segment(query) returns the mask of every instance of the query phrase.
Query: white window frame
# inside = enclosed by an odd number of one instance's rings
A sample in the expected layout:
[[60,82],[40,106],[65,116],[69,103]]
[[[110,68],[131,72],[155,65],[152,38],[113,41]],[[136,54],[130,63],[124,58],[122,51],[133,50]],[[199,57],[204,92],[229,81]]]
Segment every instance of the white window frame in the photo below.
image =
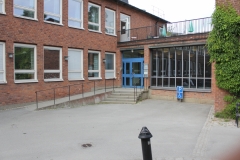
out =
[[101,74],[101,63],[100,59],[101,61],[101,56],[100,51],[98,51],[88,50],[88,54],[94,53],[99,55],[98,63],[99,61],[98,66],[99,64],[98,68],[99,66],[98,70],[89,70],[88,68],[88,73],[91,72],[89,73],[94,72],[98,72],[99,73],[99,77],[88,77],[89,80],[102,79]]
[[[112,55],[113,55],[113,63],[114,67],[113,70],[107,70],[105,67],[105,79],[112,79],[114,78],[115,80],[116,76],[116,54],[114,53],[106,52],[105,54],[105,58],[107,54]],[[106,77],[106,73],[114,73],[114,76],[112,77],[107,77],[109,78]],[[105,59],[106,61],[108,60],[106,59]]]
[[6,14],[5,9],[5,0],[0,0],[0,4],[2,4],[2,12],[0,12],[0,14]]
[[[59,64],[60,62],[59,66],[59,70],[45,70],[44,68],[44,74],[46,73],[59,73],[59,78],[51,79],[44,79],[45,82],[58,81],[63,81],[62,74],[62,48],[56,47],[44,46],[44,50],[47,49],[59,50]],[[46,75],[42,75],[44,76]]]
[[13,16],[17,17],[33,20],[37,20],[37,0],[33,0],[36,2],[34,2],[34,6],[35,8],[34,9],[25,7],[24,6],[16,5],[14,3],[14,8],[16,8],[30,11],[34,12],[34,18],[24,16],[16,15]]
[[6,78],[6,64],[5,60],[6,62],[5,56],[6,52],[5,51],[5,43],[1,42],[0,41],[0,45],[4,46],[3,47],[2,54],[3,52],[3,70],[0,70],[0,73],[3,73],[3,80],[0,80],[0,84],[2,84],[7,83]]
[[45,12],[44,10],[44,14],[52,16],[59,17],[60,18],[60,22],[59,23],[47,21],[45,19],[44,22],[53,24],[62,25],[62,0],[59,0],[60,4],[60,14],[58,14],[60,15],[49,12]]
[[89,19],[88,22],[88,26],[89,24],[92,25],[100,27],[99,28],[99,30],[98,31],[96,30],[88,29],[89,31],[98,32],[102,33],[101,32],[101,6],[94,4],[89,2],[88,4],[88,8],[90,4],[91,5],[95,7],[98,7],[99,9],[99,18],[98,16],[99,20],[99,23],[97,23],[89,22]]
[[[106,10],[110,11],[114,13],[114,27],[110,27],[106,25],[106,22],[105,24],[105,28],[109,29],[113,29],[114,31],[114,33],[113,34],[107,33],[105,30],[105,33],[109,35],[113,35],[116,36],[116,16],[115,18],[116,14],[115,16],[116,12],[115,11],[107,8],[105,8],[105,15],[106,17]],[[105,19],[106,19],[107,18],[105,18]]]
[[[81,19],[70,18],[68,14],[68,22],[69,20],[77,22],[81,22],[81,25],[79,29],[84,29],[83,26],[83,7],[84,3],[83,5],[83,0],[71,0],[74,1],[79,2],[81,6],[80,9],[81,7]],[[69,25],[69,21],[68,24],[68,26],[73,28],[77,28],[79,27]],[[68,9],[70,9],[69,6]]]
[[[70,79],[68,78],[69,81],[80,80],[84,80],[83,75],[83,50],[77,49],[73,49],[69,48],[68,51],[69,54],[69,51],[75,51],[80,52],[80,55],[81,59],[79,63],[81,64],[81,66],[80,70],[74,70],[70,71],[69,68],[68,66],[68,74],[71,73],[77,73],[81,74],[81,77],[83,78],[79,79]],[[68,58],[68,63],[71,63],[69,60]]]
[[[14,46],[14,82],[17,83],[25,83],[38,82],[37,77],[37,56],[36,45],[31,45],[23,44],[15,43]],[[19,47],[32,48],[34,49],[34,69],[32,70],[22,70],[20,69],[16,70],[15,67],[15,47]],[[34,73],[34,79],[26,80],[16,80],[15,75],[17,73]]]

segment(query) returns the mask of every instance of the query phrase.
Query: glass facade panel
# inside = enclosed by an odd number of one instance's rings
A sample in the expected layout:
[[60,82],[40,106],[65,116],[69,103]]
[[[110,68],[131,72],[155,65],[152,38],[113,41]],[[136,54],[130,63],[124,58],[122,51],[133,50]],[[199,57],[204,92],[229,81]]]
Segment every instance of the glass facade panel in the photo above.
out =
[[204,45],[197,46],[189,46],[170,48],[160,48],[152,50],[151,63],[151,87],[167,88],[168,87],[175,88],[178,86],[183,86],[187,89],[211,89],[211,65],[209,62],[210,58]]
[[17,5],[29,8],[34,9],[35,7],[35,0],[14,0],[14,5]]

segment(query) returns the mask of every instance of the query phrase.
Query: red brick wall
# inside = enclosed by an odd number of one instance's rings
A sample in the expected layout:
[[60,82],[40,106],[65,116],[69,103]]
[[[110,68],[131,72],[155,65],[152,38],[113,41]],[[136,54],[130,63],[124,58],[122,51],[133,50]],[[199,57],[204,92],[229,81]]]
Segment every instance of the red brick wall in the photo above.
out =
[[[6,15],[0,14],[0,41],[5,42],[6,46],[6,72],[7,84],[0,84],[0,106],[12,104],[32,102],[35,101],[35,91],[49,89],[55,87],[68,86],[66,85],[79,84],[85,82],[89,82],[88,77],[88,65],[87,61],[88,55],[88,50],[96,50],[101,52],[101,75],[104,80],[105,74],[105,65],[102,60],[105,56],[105,52],[111,52],[116,53],[116,74],[117,78],[115,82],[115,86],[121,86],[121,74],[120,70],[121,64],[121,54],[117,46],[117,36],[110,36],[105,34],[105,8],[116,10],[116,23],[117,31],[120,31],[120,13],[128,14],[131,18],[131,28],[146,26],[152,25],[156,23],[156,19],[125,5],[123,5],[111,0],[91,0],[91,3],[99,4],[101,7],[101,29],[102,33],[97,33],[88,31],[88,1],[84,0],[84,30],[72,28],[68,27],[68,0],[63,0],[62,12],[62,21],[63,25],[57,25],[46,23],[42,20],[44,19],[43,12],[43,1],[37,1],[37,21],[14,17],[13,14],[13,0],[6,0]],[[30,44],[36,45],[37,55],[37,75],[38,83],[24,83],[20,84],[14,83],[14,60],[8,57],[7,53],[14,53],[13,43]],[[44,82],[44,46],[62,47],[63,82]],[[68,48],[83,49],[84,64],[84,68],[83,72],[85,81],[68,81],[68,61],[65,61],[63,57],[68,55]],[[86,90],[90,90],[93,86],[93,82],[86,86]],[[104,81],[98,82],[99,87],[104,86]],[[78,91],[71,91],[74,95]],[[60,91],[59,94],[62,92],[67,93],[67,91]],[[107,82],[111,85],[112,85],[112,82]],[[48,93],[43,96],[47,97]]]
[[216,4],[218,5],[222,4],[226,4],[224,5],[231,3],[229,4],[233,4],[232,5],[240,15],[240,1],[238,0],[216,0]]

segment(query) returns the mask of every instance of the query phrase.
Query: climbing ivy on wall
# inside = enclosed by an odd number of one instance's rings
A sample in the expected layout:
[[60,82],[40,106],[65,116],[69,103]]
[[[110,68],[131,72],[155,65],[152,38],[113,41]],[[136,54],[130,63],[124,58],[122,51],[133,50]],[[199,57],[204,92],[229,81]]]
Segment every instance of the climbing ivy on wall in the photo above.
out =
[[235,106],[237,102],[240,102],[240,17],[237,13],[235,9],[230,5],[223,5],[217,6],[212,16],[213,31],[212,29],[207,40],[207,45],[210,56],[210,62],[215,62],[215,68],[216,82],[218,87],[227,91],[230,95],[227,96],[223,99],[229,104],[221,113],[217,113],[216,116],[224,118],[235,118]]

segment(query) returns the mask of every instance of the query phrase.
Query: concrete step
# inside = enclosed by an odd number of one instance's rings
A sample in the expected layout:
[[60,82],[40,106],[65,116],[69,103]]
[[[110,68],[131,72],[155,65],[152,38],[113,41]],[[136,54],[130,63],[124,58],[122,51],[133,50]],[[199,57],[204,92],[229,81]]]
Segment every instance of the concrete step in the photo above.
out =
[[[116,98],[129,99],[134,99],[134,95],[111,95],[107,98]],[[135,98],[137,97],[136,95]]]
[[131,101],[133,102],[127,101],[111,101],[105,100],[100,102],[103,104],[136,104],[136,102]]
[[124,98],[113,98],[109,97],[105,100],[110,101],[130,101],[134,102],[134,99],[132,98],[133,99],[129,98],[128,99]]
[[[112,95],[123,96],[134,96],[134,95],[134,93],[112,93]],[[138,93],[136,94],[135,95],[136,96],[138,96],[142,93]]]

